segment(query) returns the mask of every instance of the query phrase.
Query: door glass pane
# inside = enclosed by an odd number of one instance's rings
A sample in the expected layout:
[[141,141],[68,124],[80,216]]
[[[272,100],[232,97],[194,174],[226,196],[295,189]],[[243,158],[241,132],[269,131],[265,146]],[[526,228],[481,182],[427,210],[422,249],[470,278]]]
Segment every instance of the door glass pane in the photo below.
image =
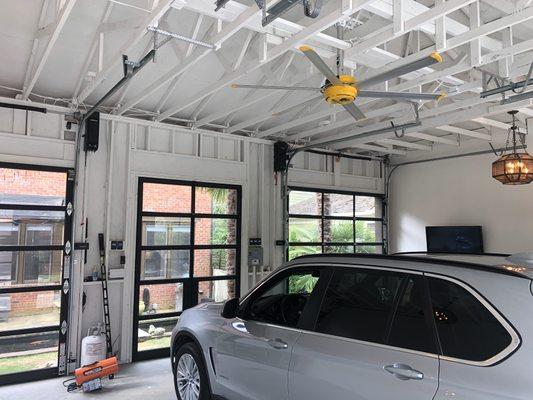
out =
[[383,241],[382,228],[382,223],[379,221],[362,221],[358,220],[360,221],[356,221],[356,243],[380,243]]
[[159,217],[143,216],[142,240],[142,244],[149,246],[185,245],[190,245],[191,218],[167,217]]
[[178,320],[175,316],[171,318],[164,318],[139,321],[138,338],[138,342],[137,347],[138,351],[153,350],[163,348],[170,349],[171,336],[172,330],[175,326]]
[[354,213],[353,205],[354,199],[353,195],[349,195],[332,193],[324,193],[323,201],[324,203],[324,216],[334,216],[353,217]]
[[321,219],[315,219],[291,218],[289,222],[289,242],[306,242],[308,243],[313,242],[321,242]]
[[216,280],[214,281],[203,281],[199,282],[198,303],[201,303],[210,301],[221,302],[235,297],[235,287],[236,283],[235,280]]
[[326,245],[328,244],[324,245],[324,253],[337,254],[342,254],[353,253],[354,251],[354,245],[336,246]]
[[283,326],[296,327],[299,321],[301,315],[320,277],[320,270],[312,271],[296,271],[280,277],[280,276],[273,277],[260,292],[254,294],[247,308],[247,317],[252,320],[274,324]]
[[489,310],[469,292],[455,283],[443,279],[429,278],[430,290],[434,316],[443,353],[444,356],[473,361],[484,361],[498,354],[511,344],[512,339],[509,333]]
[[47,291],[21,292],[0,294],[0,331],[4,331],[37,327],[59,325],[61,298],[61,293],[58,289],[57,291]]
[[206,218],[197,218],[195,221],[195,245],[216,245],[235,244],[237,239],[236,237],[238,221],[236,219]]
[[141,252],[141,280],[173,278],[184,278],[189,276],[190,270],[190,250],[146,250]]
[[324,222],[324,243],[333,242],[354,242],[354,224],[353,220],[330,220],[326,219]]
[[40,205],[61,206],[65,205],[67,174],[63,172],[54,172],[4,168],[0,168],[0,204]]
[[381,245],[358,245],[356,246],[355,247],[355,251],[356,253],[365,254],[382,254],[383,250],[383,246]]
[[312,192],[291,190],[289,197],[289,214],[306,215],[321,215],[322,211],[321,200],[322,193]]
[[402,278],[399,274],[385,271],[356,269],[344,269],[336,272],[328,288],[320,310],[316,328],[317,332],[348,338],[377,343],[384,343],[387,323],[390,317],[397,292]]
[[183,283],[171,283],[169,284],[156,284],[150,285],[144,284],[139,286],[139,315],[141,316],[145,315],[160,314],[183,311]]
[[57,331],[29,334],[0,337],[0,375],[57,367],[59,335]]
[[61,282],[61,273],[62,269],[63,255],[61,250],[40,250],[38,251],[0,251],[0,287],[33,286],[37,285],[58,284]]
[[237,191],[233,189],[204,187],[197,187],[195,197],[195,213],[208,214],[224,214],[237,215],[237,197],[238,199]]
[[64,217],[65,213],[61,211],[15,210],[6,210],[4,209],[0,211],[0,246],[21,246],[25,245],[32,246],[39,246],[62,245],[63,241]]
[[371,196],[356,196],[355,211],[355,216],[361,218],[381,218],[382,214],[381,205],[381,199]]
[[145,182],[143,185],[143,211],[156,212],[183,213],[191,213],[192,188],[190,186],[169,184],[149,183]]
[[236,254],[236,249],[206,249],[204,250],[194,250],[194,277],[200,277],[217,276],[232,275],[236,274],[235,266],[237,265]]
[[388,344],[392,346],[425,352],[430,353],[437,353],[434,337],[433,333],[429,327],[427,322],[426,303],[426,296],[423,278],[412,276],[408,278],[406,287],[398,306],[392,326]]
[[297,257],[314,254],[319,254],[323,251],[321,246],[290,246],[288,250],[289,250],[289,260],[291,260]]

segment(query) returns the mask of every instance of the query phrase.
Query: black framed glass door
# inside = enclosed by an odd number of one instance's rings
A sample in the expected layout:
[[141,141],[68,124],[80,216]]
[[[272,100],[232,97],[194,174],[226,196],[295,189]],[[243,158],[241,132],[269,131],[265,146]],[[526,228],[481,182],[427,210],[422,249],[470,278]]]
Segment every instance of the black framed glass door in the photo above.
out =
[[134,360],[165,356],[169,355],[170,333],[182,311],[205,301],[222,301],[238,295],[240,282],[241,186],[145,178],[139,178],[137,230],[133,354]]
[[66,370],[68,305],[69,284],[68,267],[70,263],[72,223],[73,172],[63,168],[13,164],[0,164],[0,383],[20,382],[65,374]]

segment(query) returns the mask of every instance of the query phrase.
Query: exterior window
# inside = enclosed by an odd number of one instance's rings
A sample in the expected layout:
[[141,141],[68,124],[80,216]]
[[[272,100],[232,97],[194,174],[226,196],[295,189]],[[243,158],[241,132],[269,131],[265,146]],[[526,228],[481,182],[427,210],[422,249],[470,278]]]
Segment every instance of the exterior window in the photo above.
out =
[[405,281],[399,303],[396,312],[387,344],[397,347],[431,353],[437,353],[437,351],[434,334],[430,328],[428,316],[427,298],[425,294],[424,279],[422,276],[408,276]]
[[322,253],[383,253],[383,242],[382,203],[379,197],[367,195],[363,196],[351,193],[338,193],[326,191],[316,191],[305,189],[291,189],[288,202],[289,216],[289,245],[288,260],[304,255]]
[[384,344],[386,340],[387,328],[394,305],[394,301],[398,293],[402,279],[402,274],[385,271],[357,269],[341,269],[336,271],[323,299],[316,326],[316,331],[321,333],[376,343]]
[[268,283],[266,288],[253,296],[247,308],[247,313],[246,318],[256,321],[270,323],[282,326],[297,327],[301,315],[320,277],[320,270],[315,271],[300,271],[278,278]]
[[465,289],[457,284],[444,279],[430,278],[429,282],[433,311],[442,350],[444,356],[465,360],[477,362],[485,361],[500,353],[511,344],[512,339],[509,333],[496,318],[481,302]]

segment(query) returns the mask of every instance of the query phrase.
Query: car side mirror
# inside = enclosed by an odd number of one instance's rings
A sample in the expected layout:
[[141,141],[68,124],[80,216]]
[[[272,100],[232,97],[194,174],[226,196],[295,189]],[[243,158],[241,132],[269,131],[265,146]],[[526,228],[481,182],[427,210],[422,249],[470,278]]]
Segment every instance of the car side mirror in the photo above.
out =
[[237,317],[239,310],[239,298],[234,298],[227,300],[224,304],[224,306],[221,315],[223,318],[230,319]]

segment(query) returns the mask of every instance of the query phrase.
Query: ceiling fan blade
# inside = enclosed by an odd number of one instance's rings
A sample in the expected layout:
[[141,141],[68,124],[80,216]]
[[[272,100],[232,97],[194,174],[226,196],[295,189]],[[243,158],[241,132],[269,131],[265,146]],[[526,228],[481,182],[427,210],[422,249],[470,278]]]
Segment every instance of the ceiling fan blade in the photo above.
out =
[[439,93],[435,94],[431,93],[415,93],[405,92],[383,91],[374,91],[360,90],[357,95],[358,97],[367,98],[388,98],[395,99],[418,100],[435,100],[439,101],[443,99],[446,95],[445,93]]
[[354,103],[350,103],[343,106],[356,120],[366,119],[366,117],[359,107],[357,107]]
[[344,85],[333,71],[329,67],[317,53],[310,47],[304,45],[299,48],[314,66],[333,84],[338,85]]
[[232,84],[231,87],[233,88],[256,89],[282,90],[289,90],[316,91],[320,91],[321,89],[322,88],[306,87],[283,86],[261,85],[250,85]]
[[384,82],[392,79],[406,74],[432,65],[437,63],[442,62],[442,58],[439,53],[433,52],[431,55],[420,60],[417,60],[407,64],[382,73],[369,78],[360,82],[358,82],[357,87],[360,88],[368,87],[374,85],[378,83]]

